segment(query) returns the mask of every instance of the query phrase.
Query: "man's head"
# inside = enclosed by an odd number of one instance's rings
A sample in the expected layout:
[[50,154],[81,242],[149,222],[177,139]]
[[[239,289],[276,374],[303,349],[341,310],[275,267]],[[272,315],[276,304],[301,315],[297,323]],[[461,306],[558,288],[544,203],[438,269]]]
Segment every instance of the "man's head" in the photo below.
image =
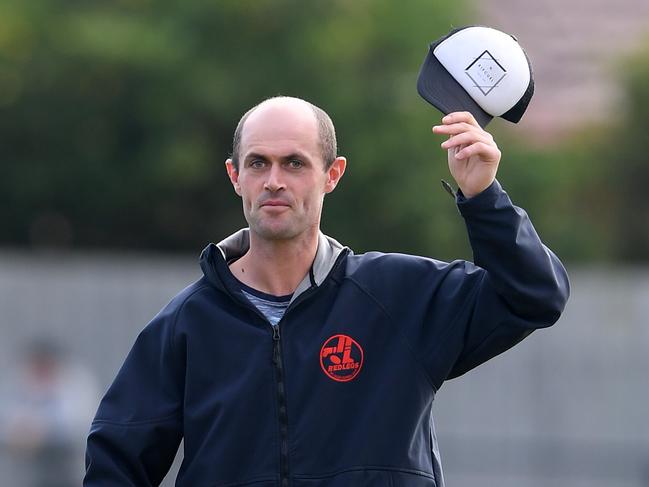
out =
[[289,97],[273,97],[263,101],[247,111],[241,118],[236,128],[233,139],[233,145],[231,158],[233,162],[235,169],[238,169],[240,154],[242,133],[245,124],[249,116],[256,110],[266,104],[276,102],[296,102],[306,104],[312,111],[318,125],[318,136],[323,160],[326,168],[329,168],[337,156],[337,142],[335,130],[333,123],[329,115],[325,111],[305,100]]
[[335,133],[330,118],[321,110],[304,100],[288,97],[278,97],[266,100],[247,112],[242,118],[235,133],[232,158],[226,161],[226,167],[235,191],[242,197],[245,216],[251,231],[258,237],[269,240],[287,240],[296,238],[308,231],[311,236],[318,232],[324,195],[333,191],[345,169],[346,161],[344,157],[336,157]]

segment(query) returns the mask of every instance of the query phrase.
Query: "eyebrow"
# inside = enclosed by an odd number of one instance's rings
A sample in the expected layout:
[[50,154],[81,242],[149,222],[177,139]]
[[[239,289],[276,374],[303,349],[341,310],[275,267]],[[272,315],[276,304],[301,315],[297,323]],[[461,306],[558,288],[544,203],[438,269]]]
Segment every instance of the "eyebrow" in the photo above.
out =
[[[289,160],[297,159],[309,161],[311,159],[307,155],[299,152],[294,152],[279,158],[284,161]],[[253,152],[245,156],[244,160],[259,159],[264,161],[268,161],[268,157],[262,154]]]

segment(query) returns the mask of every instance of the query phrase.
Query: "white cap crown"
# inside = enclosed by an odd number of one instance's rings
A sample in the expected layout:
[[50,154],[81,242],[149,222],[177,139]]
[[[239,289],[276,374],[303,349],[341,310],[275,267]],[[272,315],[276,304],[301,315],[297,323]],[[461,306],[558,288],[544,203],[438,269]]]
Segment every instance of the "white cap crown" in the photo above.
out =
[[527,91],[531,78],[530,66],[524,51],[513,37],[500,31],[486,27],[467,27],[451,35],[436,46],[433,53],[441,64],[483,110],[494,117],[501,116],[516,105]]

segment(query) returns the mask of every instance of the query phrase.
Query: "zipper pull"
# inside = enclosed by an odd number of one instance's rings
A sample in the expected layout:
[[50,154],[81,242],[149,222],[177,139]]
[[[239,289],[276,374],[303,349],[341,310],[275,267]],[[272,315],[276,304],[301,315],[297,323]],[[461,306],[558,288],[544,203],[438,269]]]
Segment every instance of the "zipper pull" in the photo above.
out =
[[279,349],[279,341],[280,337],[279,330],[279,325],[272,325],[273,331],[273,339],[274,343],[273,350],[273,359],[272,357],[273,362],[276,366],[280,366]]

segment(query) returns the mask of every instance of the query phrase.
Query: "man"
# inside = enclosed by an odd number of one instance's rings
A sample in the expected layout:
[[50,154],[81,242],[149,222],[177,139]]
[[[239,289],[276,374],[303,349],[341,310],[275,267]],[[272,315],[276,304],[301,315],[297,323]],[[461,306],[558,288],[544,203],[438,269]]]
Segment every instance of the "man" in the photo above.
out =
[[494,142],[467,112],[450,114],[432,132],[451,136],[445,143],[451,172],[459,186],[457,204],[466,221],[477,264],[461,261],[445,263],[423,257],[376,253],[357,255],[318,231],[324,196],[334,190],[346,170],[346,158],[336,156],[335,134],[329,116],[308,102],[283,96],[265,101],[244,115],[235,133],[232,158],[225,163],[236,194],[241,196],[248,228],[205,250],[200,258],[204,276],[177,296],[142,332],[100,406],[88,439],[86,486],[159,485],[184,437],[184,458],[176,486],[255,487],[443,486],[443,480],[431,415],[433,396],[444,381],[465,372],[516,344],[535,329],[556,322],[568,297],[568,279],[560,262],[541,242],[523,210],[514,207],[495,179],[501,153]]

